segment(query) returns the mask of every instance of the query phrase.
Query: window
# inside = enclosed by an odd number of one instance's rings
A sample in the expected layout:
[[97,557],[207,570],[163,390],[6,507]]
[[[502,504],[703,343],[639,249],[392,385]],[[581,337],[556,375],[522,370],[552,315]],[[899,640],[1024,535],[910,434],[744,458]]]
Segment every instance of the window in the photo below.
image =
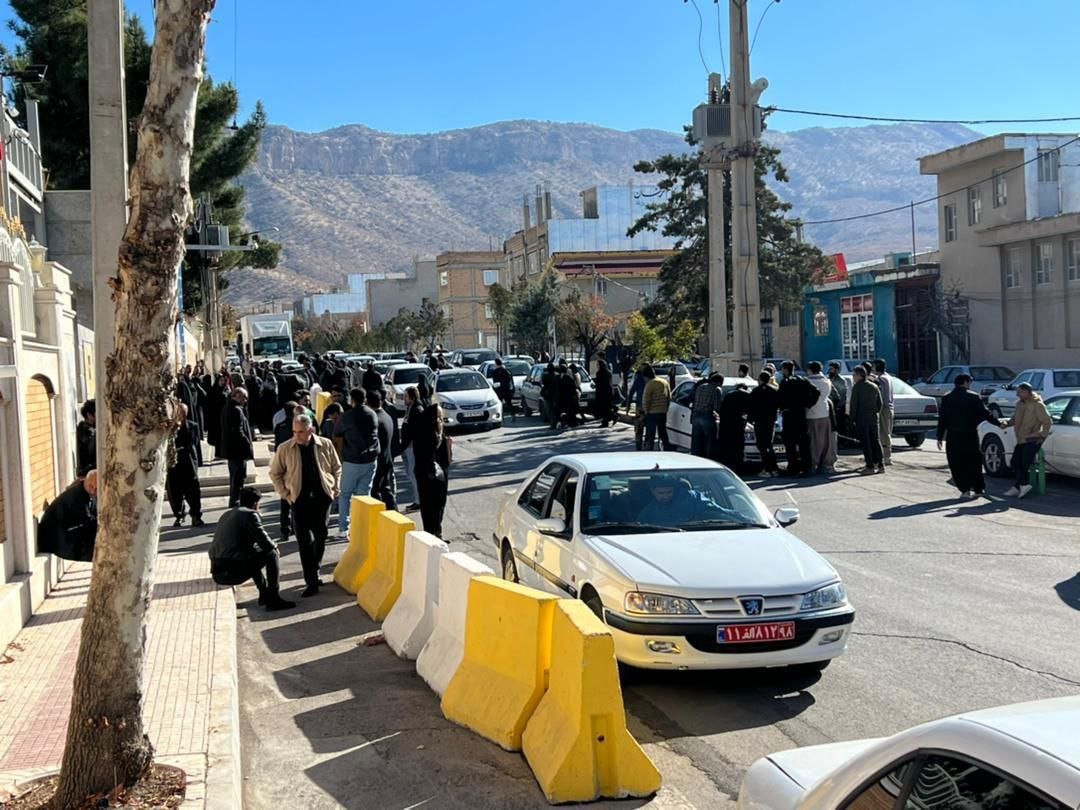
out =
[[484,308],[485,316],[488,320],[494,320],[495,314],[494,307],[490,304],[485,304]]
[[578,475],[575,471],[571,470],[564,479],[550,505],[550,517],[561,519],[566,523],[568,528],[571,522],[575,503],[578,483]]
[[1038,243],[1038,254],[1036,272],[1036,283],[1040,285],[1046,285],[1052,283],[1054,257],[1053,244],[1049,242]]
[[957,237],[957,222],[956,207],[955,203],[951,203],[944,206],[944,219],[945,241],[948,242],[954,241]]
[[1004,207],[1007,203],[1007,176],[1003,170],[995,170],[993,173],[993,208]]
[[439,280],[440,286],[448,286],[449,282],[449,275],[448,271],[440,271],[439,276]]
[[499,283],[499,270],[483,270],[483,282],[484,286],[490,286]]
[[527,265],[527,272],[529,275],[533,275],[539,272],[538,261],[538,256],[536,252],[529,252],[526,257]]
[[1022,275],[1023,265],[1021,248],[1015,247],[1008,249],[1006,258],[1005,285],[1007,289],[1017,288],[1022,286]]
[[859,359],[876,356],[874,346],[873,296],[868,294],[841,298],[841,322],[843,359]]
[[817,304],[814,307],[813,321],[814,325],[814,333],[816,337],[825,337],[829,335],[829,316],[828,309],[825,305]]
[[887,773],[876,779],[850,799],[845,806],[845,810],[887,810],[895,807],[903,790],[905,783],[915,764],[914,760],[909,760],[896,766]]
[[1059,155],[1058,150],[1052,149],[1050,150],[1039,150],[1037,159],[1038,169],[1038,182],[1058,182]]
[[1052,373],[1054,387],[1058,389],[1080,389],[1080,370],[1074,369],[1068,369],[1064,370],[1057,370]]
[[523,492],[518,501],[519,506],[537,517],[541,517],[547,500],[552,488],[565,468],[560,464],[554,463],[548,465]]
[[447,318],[452,318],[452,307],[448,304],[442,304],[441,309],[443,316]]
[[1080,239],[1068,239],[1066,244],[1067,250],[1067,279],[1070,281],[1080,281]]
[[797,326],[799,321],[799,309],[796,307],[789,307],[782,305],[779,308],[779,323],[780,327],[788,327]]
[[1060,397],[1048,400],[1045,404],[1046,409],[1051,419],[1052,423],[1057,424],[1062,423],[1065,412],[1073,400],[1069,397]]
[[981,217],[982,206],[981,195],[981,190],[979,186],[975,186],[968,189],[968,203],[969,225],[973,226],[979,224]]
[[1045,375],[1043,372],[1034,372],[1030,379],[1030,383],[1035,391],[1043,391]]

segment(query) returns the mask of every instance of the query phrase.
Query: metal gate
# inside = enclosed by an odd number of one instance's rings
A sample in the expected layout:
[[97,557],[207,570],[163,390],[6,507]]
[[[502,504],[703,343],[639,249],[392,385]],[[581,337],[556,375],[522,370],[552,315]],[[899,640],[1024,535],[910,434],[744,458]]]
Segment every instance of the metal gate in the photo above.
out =
[[927,377],[939,367],[937,331],[934,327],[934,300],[932,280],[927,280],[931,282],[914,285],[898,285],[895,290],[896,325],[898,344],[898,374],[902,379],[909,380]]

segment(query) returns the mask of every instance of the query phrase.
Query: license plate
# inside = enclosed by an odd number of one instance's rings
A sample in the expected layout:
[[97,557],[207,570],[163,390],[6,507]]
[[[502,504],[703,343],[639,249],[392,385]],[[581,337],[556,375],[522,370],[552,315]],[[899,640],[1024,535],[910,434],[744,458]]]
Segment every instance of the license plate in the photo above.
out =
[[795,640],[795,622],[777,622],[745,625],[729,625],[717,627],[717,643],[747,643]]
[[467,418],[476,418],[485,416],[483,411],[464,411],[463,416]]
[[895,419],[893,423],[894,426],[911,426],[918,425],[919,421],[915,419]]

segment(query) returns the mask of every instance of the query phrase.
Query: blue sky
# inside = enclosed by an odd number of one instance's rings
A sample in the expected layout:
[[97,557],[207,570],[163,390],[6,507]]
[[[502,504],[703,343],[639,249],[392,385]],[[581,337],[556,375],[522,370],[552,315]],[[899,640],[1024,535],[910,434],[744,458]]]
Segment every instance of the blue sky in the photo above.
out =
[[[273,122],[312,132],[352,122],[391,132],[431,132],[517,118],[588,122],[620,129],[654,128],[678,131],[705,92],[705,74],[698,50],[698,17],[692,4],[678,0],[438,0],[219,0],[209,35],[209,66],[218,80],[236,78],[246,107],[262,98]],[[1080,114],[1076,33],[1080,28],[1079,0],[785,0],[766,13],[752,55],[751,73],[771,82],[761,102],[786,107],[904,117],[961,118],[1045,117]],[[720,71],[716,7],[712,0],[695,0],[705,22],[700,42],[709,68]],[[779,130],[850,124],[778,113],[769,124]],[[1079,130],[1080,122],[1052,125],[983,126],[985,132],[1022,129]],[[751,32],[771,0],[750,0]],[[128,8],[150,20],[151,0],[129,0]],[[727,0],[720,4],[723,46],[727,54]]]

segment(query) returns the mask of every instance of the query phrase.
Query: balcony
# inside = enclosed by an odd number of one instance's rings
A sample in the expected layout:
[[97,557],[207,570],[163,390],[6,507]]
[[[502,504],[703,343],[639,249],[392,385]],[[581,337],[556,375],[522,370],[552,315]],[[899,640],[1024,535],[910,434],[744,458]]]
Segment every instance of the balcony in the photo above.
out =
[[5,112],[3,134],[3,154],[10,181],[18,186],[23,195],[33,200],[39,207],[43,198],[43,176],[42,159],[29,133],[20,127],[14,119]]

